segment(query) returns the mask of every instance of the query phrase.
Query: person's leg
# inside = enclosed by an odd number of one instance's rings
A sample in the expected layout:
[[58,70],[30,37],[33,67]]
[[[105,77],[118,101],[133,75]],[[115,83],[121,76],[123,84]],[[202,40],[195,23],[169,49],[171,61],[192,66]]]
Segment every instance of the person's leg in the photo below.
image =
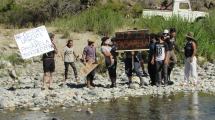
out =
[[142,68],[140,63],[138,62],[134,62],[134,71],[139,78],[140,80],[140,86],[144,86],[143,85],[147,86],[147,84],[142,77],[143,75],[143,73],[141,68]]
[[140,64],[142,69],[142,73],[144,77],[147,77],[148,75],[145,70],[144,62],[143,60]]
[[128,78],[129,82],[128,81],[129,85],[132,83],[132,59],[125,59],[125,72]]
[[55,70],[55,63],[54,59],[51,59],[50,62],[49,71],[50,69],[49,76],[49,83],[48,81],[49,85],[48,87],[50,91],[51,90],[53,89],[51,86],[53,82],[53,79],[52,74]]
[[45,90],[45,87],[47,87],[46,84],[49,80],[50,75],[49,77],[50,73],[49,75],[50,70],[49,66],[50,68],[50,61],[48,59],[44,59],[43,62],[43,72],[44,70],[43,79],[43,85],[41,86],[44,86],[40,89]]
[[50,71],[49,75],[49,79],[48,86],[49,90],[53,90],[52,86],[51,88],[53,81],[52,71],[51,73]]
[[75,76],[76,81],[78,81],[78,75],[76,67],[74,62],[72,62],[71,65],[72,68]]
[[68,80],[68,71],[69,63],[68,62],[64,62],[65,70],[64,77],[65,77],[64,81],[65,83],[67,78]]
[[196,80],[198,80],[197,67],[197,60],[195,56],[194,55],[193,60],[190,67],[192,77],[194,78],[194,81],[193,81],[195,85],[198,81]]
[[108,69],[109,76],[111,80],[111,87],[110,85],[111,88],[116,87],[116,66],[117,66],[115,61],[114,65],[113,65],[110,67]]
[[92,87],[90,83],[91,76],[90,72],[86,77],[87,81],[86,82],[87,87],[90,88]]
[[161,85],[161,78],[162,80],[161,71],[161,63],[157,61],[156,62],[156,85],[159,86]]
[[93,81],[94,81],[94,79],[96,72],[95,74],[96,70],[95,69],[89,74],[91,74],[90,77],[90,85],[94,87],[95,87],[95,85]]
[[49,79],[49,72],[44,72],[43,79],[43,85],[42,89],[44,90],[46,86],[46,83]]
[[163,72],[164,80],[164,84],[166,87],[168,80],[168,65],[167,65],[163,63],[163,68],[162,66]]
[[188,58],[186,58],[185,61],[184,75],[184,78],[185,82],[184,80],[185,84],[189,82],[190,66],[190,59]]

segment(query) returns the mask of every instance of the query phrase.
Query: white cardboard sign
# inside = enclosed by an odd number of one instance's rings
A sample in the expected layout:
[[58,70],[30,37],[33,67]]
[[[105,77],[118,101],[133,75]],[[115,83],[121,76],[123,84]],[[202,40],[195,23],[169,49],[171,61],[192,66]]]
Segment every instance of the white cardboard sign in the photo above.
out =
[[31,57],[40,55],[44,53],[46,53],[55,49],[52,46],[52,44],[50,38],[46,29],[45,26],[41,26],[36,28],[35,28],[19,34],[15,35],[14,37],[17,43],[19,49],[21,53],[22,58],[25,59],[31,58]]

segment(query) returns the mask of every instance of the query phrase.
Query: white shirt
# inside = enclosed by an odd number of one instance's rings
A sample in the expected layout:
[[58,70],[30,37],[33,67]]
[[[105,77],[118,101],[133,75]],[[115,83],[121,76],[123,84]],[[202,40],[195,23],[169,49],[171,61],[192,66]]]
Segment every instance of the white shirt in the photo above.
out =
[[[103,46],[101,47],[101,51],[102,53],[106,52],[110,52],[112,48],[109,46]],[[110,59],[110,56],[105,56],[105,59],[106,63],[110,63],[111,65],[111,61],[115,60],[114,59]]]
[[74,62],[74,52],[73,47],[69,48],[70,47],[65,46],[64,51],[64,62]]

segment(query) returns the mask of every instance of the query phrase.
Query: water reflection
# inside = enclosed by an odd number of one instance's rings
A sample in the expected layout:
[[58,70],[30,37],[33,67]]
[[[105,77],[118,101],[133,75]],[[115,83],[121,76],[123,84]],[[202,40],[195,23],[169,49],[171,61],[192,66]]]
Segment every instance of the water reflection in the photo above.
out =
[[[145,96],[137,98],[129,98],[128,100],[122,99],[118,99],[108,103],[100,103],[89,106],[83,107],[81,112],[75,112],[75,108],[72,108],[64,110],[60,108],[56,109],[50,111],[55,113],[49,113],[26,111],[16,111],[13,113],[0,113],[1,120],[24,120],[22,119],[29,120],[49,120],[54,117],[59,118],[65,120],[83,120],[81,119],[90,120],[203,120],[201,119],[208,120],[215,120],[215,97],[209,95],[201,94],[197,92],[192,93],[180,94],[168,96]],[[90,106],[94,112],[93,114],[87,114],[85,110]]]
[[192,118],[194,120],[199,120],[199,101],[198,92],[196,91],[191,95],[191,99],[190,102],[191,100],[190,109],[190,118]]

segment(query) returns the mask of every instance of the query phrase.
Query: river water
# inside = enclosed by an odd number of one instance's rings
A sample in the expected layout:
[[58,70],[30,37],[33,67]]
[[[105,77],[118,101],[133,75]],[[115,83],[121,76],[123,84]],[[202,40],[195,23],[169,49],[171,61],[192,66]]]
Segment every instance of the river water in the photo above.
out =
[[10,112],[5,110],[0,112],[0,120],[59,120],[215,120],[215,96],[196,92],[192,93],[180,93],[176,95],[166,96],[146,96],[134,98],[122,98],[118,99],[105,103],[98,103],[87,106],[83,106],[71,108],[56,108],[50,109],[47,113],[42,110],[40,111],[36,111],[18,110]]

